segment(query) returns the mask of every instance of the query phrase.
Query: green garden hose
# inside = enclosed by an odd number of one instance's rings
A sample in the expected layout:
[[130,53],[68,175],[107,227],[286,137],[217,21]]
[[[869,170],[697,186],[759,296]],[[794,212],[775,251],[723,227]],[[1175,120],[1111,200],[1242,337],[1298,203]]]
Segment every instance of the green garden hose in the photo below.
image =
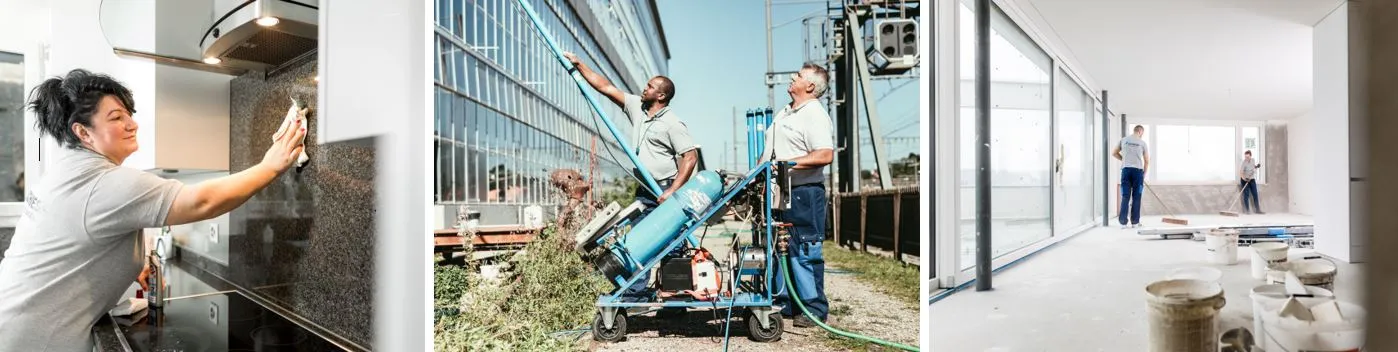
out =
[[788,291],[797,305],[806,317],[822,328],[838,335],[855,340],[860,340],[876,344],[900,349],[910,351],[921,351],[916,347],[897,343],[857,334],[840,330],[825,324],[808,311],[794,286],[787,264],[788,258],[786,254],[782,254],[779,262],[783,276],[788,287]]

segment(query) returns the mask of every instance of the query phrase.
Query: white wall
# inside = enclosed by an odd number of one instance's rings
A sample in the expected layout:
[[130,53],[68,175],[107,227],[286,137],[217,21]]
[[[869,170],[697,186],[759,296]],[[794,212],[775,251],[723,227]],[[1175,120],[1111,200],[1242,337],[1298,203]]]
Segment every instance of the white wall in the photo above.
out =
[[1310,167],[1314,171],[1312,183],[1299,185],[1309,188],[1314,196],[1313,212],[1315,217],[1317,252],[1342,260],[1353,261],[1353,242],[1351,237],[1350,140],[1350,80],[1349,63],[1350,43],[1348,34],[1350,26],[1348,5],[1342,5],[1314,27],[1314,108],[1307,122],[1311,136],[1312,156],[1310,163],[1297,163],[1298,168]]
[[321,1],[319,36],[319,110],[321,116],[333,116],[334,124],[322,124],[321,135],[326,143],[368,136],[377,136],[375,188],[375,199],[380,210],[376,215],[374,325],[373,348],[379,350],[414,351],[427,349],[432,328],[426,324],[432,304],[421,288],[429,283],[430,237],[414,235],[430,233],[426,226],[431,220],[431,173],[423,172],[433,151],[429,137],[432,100],[431,27],[432,5],[424,0],[384,2],[356,1]]
[[[99,21],[101,0],[64,0],[51,2],[51,19],[48,61],[45,66],[45,77],[63,75],[73,69],[82,68],[93,72],[106,74],[121,82],[132,91],[137,111],[133,116],[142,128],[154,126],[155,94],[155,65],[152,61],[117,57],[107,42]],[[139,150],[128,158],[125,162],[137,165],[150,165],[154,163],[155,138],[154,128],[138,133]],[[132,26],[150,26],[147,32],[154,33],[153,11],[145,18],[132,18],[125,21]],[[47,150],[50,146],[46,144],[43,149]]]
[[1315,204],[1316,170],[1313,166],[1315,162],[1315,138],[1313,114],[1309,113],[1287,121],[1287,137],[1288,158],[1286,167],[1290,177],[1289,188],[1289,212],[1294,214],[1315,215]]

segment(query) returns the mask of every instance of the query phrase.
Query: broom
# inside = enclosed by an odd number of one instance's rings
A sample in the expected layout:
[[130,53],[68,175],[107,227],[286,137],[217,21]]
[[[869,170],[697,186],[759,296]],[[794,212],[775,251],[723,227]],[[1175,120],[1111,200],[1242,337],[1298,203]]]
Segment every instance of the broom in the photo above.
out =
[[1240,217],[1238,212],[1231,211],[1236,204],[1239,199],[1241,199],[1240,195],[1244,191],[1245,187],[1240,187],[1238,191],[1233,199],[1225,210],[1219,212],[1220,215],[1234,217]]
[[1151,189],[1147,183],[1145,187],[1152,195],[1165,209],[1169,217],[1162,217],[1162,222],[1173,224],[1182,225],[1188,225],[1188,220],[1177,217],[1171,208]]

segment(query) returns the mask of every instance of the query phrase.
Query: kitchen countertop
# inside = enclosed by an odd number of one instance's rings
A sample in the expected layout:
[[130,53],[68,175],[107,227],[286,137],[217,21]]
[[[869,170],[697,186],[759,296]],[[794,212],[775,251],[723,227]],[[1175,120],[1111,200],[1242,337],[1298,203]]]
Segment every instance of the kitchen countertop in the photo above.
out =
[[150,309],[125,317],[104,316],[93,328],[94,340],[100,352],[167,351],[344,351],[336,345],[243,294],[224,281],[189,265],[176,261],[168,267],[167,277],[171,287],[170,297],[161,309]]

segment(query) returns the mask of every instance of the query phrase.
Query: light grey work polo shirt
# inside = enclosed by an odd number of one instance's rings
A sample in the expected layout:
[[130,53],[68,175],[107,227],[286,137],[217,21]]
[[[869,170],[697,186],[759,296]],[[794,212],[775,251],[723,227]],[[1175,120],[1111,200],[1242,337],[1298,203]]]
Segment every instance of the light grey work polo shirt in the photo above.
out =
[[[777,113],[767,131],[767,146],[763,157],[778,160],[789,160],[804,156],[818,150],[827,149],[834,149],[834,140],[830,116],[818,99],[813,99],[794,108],[787,106]],[[822,183],[826,180],[824,174],[825,166],[817,168],[790,170],[790,178],[792,186],[815,183]]]
[[30,188],[14,237],[0,264],[0,351],[91,351],[91,329],[100,316],[112,308],[137,278],[146,255],[139,252],[138,237],[141,229],[163,226],[172,203],[184,184],[132,168],[119,166],[103,156],[87,149],[59,147],[36,185]]
[[641,98],[636,95],[626,94],[623,109],[632,124],[632,142],[641,163],[651,174],[656,181],[675,178],[678,170],[677,159],[679,155],[697,148],[687,127],[669,107],[664,108],[654,116],[648,116],[642,106]]

